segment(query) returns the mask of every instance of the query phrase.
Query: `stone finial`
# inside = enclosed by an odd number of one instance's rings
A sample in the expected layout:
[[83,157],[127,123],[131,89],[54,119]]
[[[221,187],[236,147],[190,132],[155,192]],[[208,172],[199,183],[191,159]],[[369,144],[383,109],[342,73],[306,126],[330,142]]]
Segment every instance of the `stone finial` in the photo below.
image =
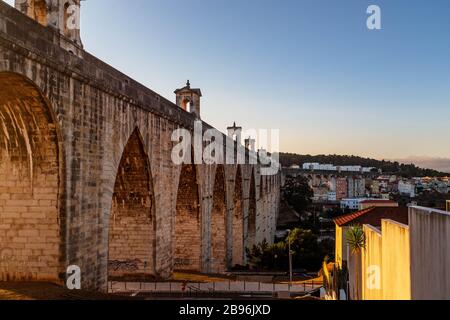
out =
[[236,138],[236,139],[239,143],[241,140],[242,127],[240,127],[236,126],[236,122],[234,122],[233,126],[227,128],[228,134],[229,137],[234,139],[235,136]]

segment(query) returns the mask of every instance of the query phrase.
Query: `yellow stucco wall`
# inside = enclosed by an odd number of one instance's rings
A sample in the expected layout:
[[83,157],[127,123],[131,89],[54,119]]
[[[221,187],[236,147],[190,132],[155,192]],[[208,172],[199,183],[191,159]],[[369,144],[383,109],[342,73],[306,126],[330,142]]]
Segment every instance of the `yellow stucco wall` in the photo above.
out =
[[365,248],[362,252],[361,261],[362,259],[362,300],[383,300],[382,281],[382,236],[380,230],[368,225],[364,225],[363,229],[366,237],[366,244]]
[[339,264],[342,267],[343,262],[346,261],[348,262],[349,258],[349,251],[346,238],[346,234],[348,229],[348,227],[340,227],[336,225],[335,246],[335,262]]
[[342,243],[343,239],[342,228],[337,225],[336,225],[335,244],[335,262],[340,266],[342,266]]
[[349,298],[353,300],[361,300],[363,296],[362,289],[363,286],[362,281],[363,274],[362,267],[362,252],[356,253],[352,253],[351,250],[348,256],[348,260],[349,282]]
[[[427,208],[415,207],[409,207],[409,226],[390,220],[382,220],[381,232],[372,226],[363,226],[366,237],[366,247],[360,256],[361,268],[359,281],[362,283],[361,298],[368,300],[378,299],[389,300],[434,299],[450,299],[450,254],[449,245],[450,215],[446,212]],[[345,256],[345,227],[337,230],[337,245],[336,250],[337,256]],[[355,271],[353,267],[355,256],[349,255],[350,287],[355,286]],[[381,265],[381,290],[376,290],[373,283],[377,265]]]
[[411,276],[409,226],[390,220],[382,220],[382,267],[381,271],[382,277],[383,299],[386,300],[411,300]]

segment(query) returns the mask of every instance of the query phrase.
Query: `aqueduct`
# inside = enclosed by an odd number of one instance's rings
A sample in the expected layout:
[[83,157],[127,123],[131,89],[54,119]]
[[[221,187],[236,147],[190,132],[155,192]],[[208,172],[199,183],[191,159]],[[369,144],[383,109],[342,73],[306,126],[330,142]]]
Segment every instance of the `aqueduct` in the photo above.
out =
[[[245,248],[266,239],[270,242],[274,236],[279,200],[280,175],[268,176],[261,175],[261,165],[240,165],[174,164],[170,158],[174,143],[170,137],[175,129],[184,128],[192,131],[200,110],[195,99],[189,100],[191,110],[185,110],[104,63],[82,49],[79,33],[58,28],[59,10],[80,1],[49,0],[33,1],[20,1],[17,11],[0,0],[0,280],[18,281],[27,280],[64,281],[68,265],[78,265],[82,272],[82,286],[87,289],[106,290],[108,278],[134,274],[143,274],[162,278],[170,276],[174,270],[189,270],[207,273],[220,273],[237,264],[245,264]],[[46,1],[54,11],[41,13],[45,8],[36,5]],[[34,20],[30,10],[35,6],[41,10]],[[184,87],[177,96],[187,94]],[[203,122],[205,130],[211,127]]]

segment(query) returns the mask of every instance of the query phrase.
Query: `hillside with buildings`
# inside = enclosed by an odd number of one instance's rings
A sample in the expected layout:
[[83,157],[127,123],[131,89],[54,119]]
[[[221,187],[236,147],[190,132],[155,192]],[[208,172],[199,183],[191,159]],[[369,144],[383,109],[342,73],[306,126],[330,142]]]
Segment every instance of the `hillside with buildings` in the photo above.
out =
[[280,153],[280,162],[283,167],[299,166],[302,167],[306,163],[319,163],[326,164],[331,163],[335,166],[360,166],[368,168],[375,168],[376,171],[380,170],[386,174],[394,174],[405,178],[420,177],[444,177],[449,175],[449,173],[442,172],[432,169],[420,168],[413,164],[405,164],[394,161],[380,160],[355,156],[339,155],[304,155],[289,153]]
[[440,209],[445,208],[445,201],[450,199],[450,177],[417,177],[407,178],[400,175],[392,174],[381,174],[377,172],[366,173],[372,167],[350,166],[342,166],[326,165],[315,163],[308,163],[296,169],[288,168],[283,168],[283,175],[287,181],[287,177],[304,177],[313,192],[312,200],[316,203],[330,203],[339,202],[342,209],[358,209],[359,202],[370,199],[374,199],[395,200],[403,204],[414,202],[420,205],[429,206]]

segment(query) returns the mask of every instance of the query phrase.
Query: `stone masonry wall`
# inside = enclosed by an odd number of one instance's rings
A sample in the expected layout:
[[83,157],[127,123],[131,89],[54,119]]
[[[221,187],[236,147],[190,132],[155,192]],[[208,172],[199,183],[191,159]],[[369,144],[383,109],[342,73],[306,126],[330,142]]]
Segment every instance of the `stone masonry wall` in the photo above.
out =
[[[206,166],[196,166],[196,193],[192,178],[186,178],[181,168],[171,161],[171,153],[174,143],[171,139],[172,131],[181,127],[192,131],[195,117],[159,95],[109,66],[81,49],[75,55],[60,48],[62,36],[51,28],[46,28],[0,1],[0,76],[10,87],[2,85],[0,95],[0,151],[0,236],[2,245],[6,243],[6,255],[13,256],[23,267],[13,266],[19,279],[64,281],[67,265],[78,265],[81,269],[82,288],[107,290],[110,231],[114,234],[113,208],[120,209],[114,198],[116,182],[130,137],[137,131],[149,167],[151,186],[153,190],[152,215],[154,275],[165,278],[176,268],[174,256],[177,228],[182,235],[186,229],[176,223],[178,198],[182,207],[191,206],[189,220],[184,226],[196,230],[179,251],[189,252],[189,258],[194,257],[193,264],[198,271],[210,271],[214,253],[210,240],[215,231],[211,226],[211,211],[213,206],[214,170]],[[224,166],[225,175],[227,266],[232,262],[243,263],[244,247],[244,218],[248,219],[251,171],[247,168],[236,177],[237,166]],[[256,204],[257,230],[266,229],[268,234],[273,233],[274,226],[263,226],[272,222],[277,210],[275,196],[262,205],[260,196]],[[186,192],[177,186],[179,181],[188,180]],[[261,177],[256,169],[254,180],[256,189]],[[124,206],[134,205],[130,195]],[[204,131],[212,127],[203,123]],[[150,202],[145,202],[146,213]],[[257,231],[256,239],[262,239]],[[197,200],[197,209],[192,205]]]

